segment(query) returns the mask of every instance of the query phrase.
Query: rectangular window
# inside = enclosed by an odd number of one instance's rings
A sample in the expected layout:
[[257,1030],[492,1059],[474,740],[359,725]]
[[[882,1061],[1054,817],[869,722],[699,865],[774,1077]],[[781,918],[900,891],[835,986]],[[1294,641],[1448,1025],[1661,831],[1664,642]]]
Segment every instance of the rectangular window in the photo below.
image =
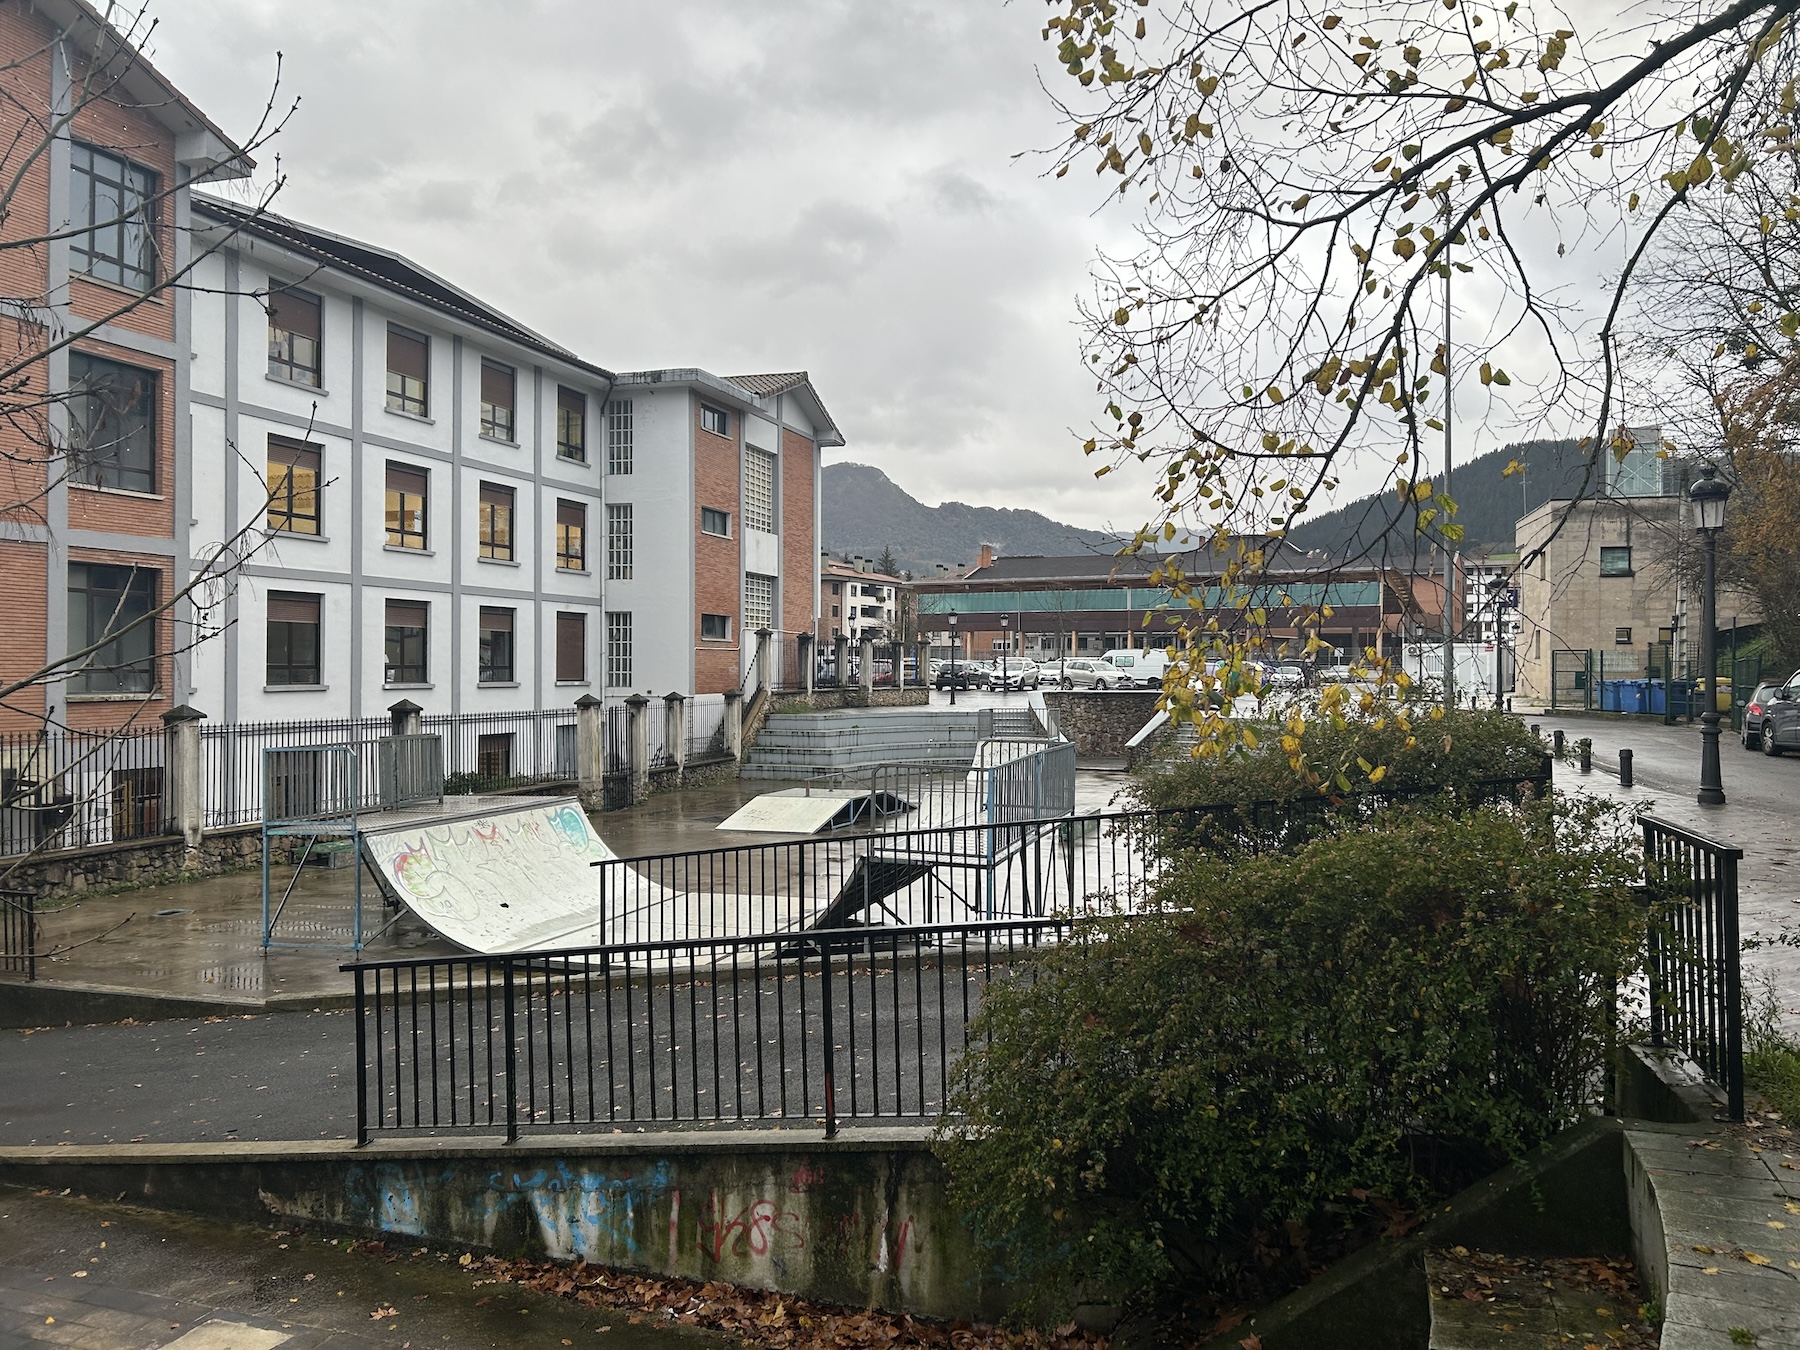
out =
[[585,538],[586,506],[580,503],[560,499],[557,504],[556,530],[557,566],[559,570],[581,571],[585,569]]
[[266,632],[266,683],[272,686],[315,686],[321,684],[320,659],[321,596],[315,595],[271,592],[268,597]]
[[751,573],[745,575],[743,620],[747,631],[754,632],[773,628],[774,613],[773,608],[775,579],[768,576]]
[[514,681],[514,609],[482,607],[479,614],[478,678],[481,683],[510,683]]
[[389,410],[421,417],[428,416],[429,339],[424,335],[389,324],[387,342],[387,382],[386,405]]
[[579,462],[586,462],[585,417],[587,396],[581,391],[559,386],[557,393],[558,404],[557,453],[559,457]]
[[477,772],[479,777],[490,780],[508,779],[513,775],[511,767],[514,733],[484,733],[477,736]]
[[484,359],[481,363],[480,416],[480,435],[492,439],[508,442],[514,441],[516,373],[512,367]]
[[1621,646],[1632,646],[1632,627],[1617,627],[1615,631],[1615,644]]
[[513,533],[515,494],[512,488],[482,481],[479,491],[478,517],[479,557],[511,562],[514,558]]
[[706,640],[728,641],[730,637],[730,617],[726,615],[701,614],[701,637]]
[[607,406],[607,474],[612,475],[629,475],[633,473],[634,425],[632,400],[611,400]]
[[723,437],[729,436],[729,416],[726,411],[704,404],[701,408],[701,426],[703,431]]
[[70,451],[69,477],[73,483],[150,493],[156,491],[156,422],[157,378],[154,373],[76,351],[70,355],[69,431]]
[[301,291],[272,289],[268,296],[268,374],[279,379],[316,388],[322,385],[321,335],[322,305],[320,298]]
[[701,527],[703,533],[730,538],[730,517],[729,513],[711,508],[701,508]]
[[556,614],[556,679],[560,682],[580,682],[586,680],[585,656],[586,652],[585,613],[564,613]]
[[1600,548],[1600,576],[1633,576],[1630,546],[1614,546]]
[[81,694],[149,694],[155,689],[155,620],[149,617],[157,606],[158,574],[151,569],[71,562],[68,571],[69,646],[73,652],[104,642],[70,675],[69,692]]
[[745,452],[744,471],[743,520],[746,528],[767,533],[775,532],[774,512],[776,457],[765,451],[750,449]]
[[74,271],[141,292],[148,292],[156,283],[155,199],[157,188],[156,174],[107,151],[77,142],[71,146],[71,215],[70,264]]
[[273,531],[318,536],[323,532],[320,478],[322,465],[321,447],[273,435],[268,438],[267,461],[267,483],[269,494],[267,525]]
[[632,579],[634,562],[634,525],[632,504],[607,504],[607,550],[608,578],[614,580]]
[[422,684],[428,681],[428,605],[417,602],[388,600],[385,607],[385,681],[389,684]]
[[631,612],[607,611],[606,686],[613,688],[630,688],[633,682],[632,673],[633,618]]
[[427,547],[428,471],[390,461],[386,467],[386,516],[387,544],[393,547],[422,550]]

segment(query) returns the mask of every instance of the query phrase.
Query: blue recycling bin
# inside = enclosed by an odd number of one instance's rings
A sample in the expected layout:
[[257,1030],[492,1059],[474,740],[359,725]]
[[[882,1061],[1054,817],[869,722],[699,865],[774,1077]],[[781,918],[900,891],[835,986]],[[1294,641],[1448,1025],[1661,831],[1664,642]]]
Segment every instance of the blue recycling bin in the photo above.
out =
[[1668,693],[1664,680],[1647,680],[1647,701],[1644,711],[1656,715],[1665,715]]
[[1623,680],[1606,680],[1601,682],[1599,710],[1607,712],[1622,712],[1621,704]]

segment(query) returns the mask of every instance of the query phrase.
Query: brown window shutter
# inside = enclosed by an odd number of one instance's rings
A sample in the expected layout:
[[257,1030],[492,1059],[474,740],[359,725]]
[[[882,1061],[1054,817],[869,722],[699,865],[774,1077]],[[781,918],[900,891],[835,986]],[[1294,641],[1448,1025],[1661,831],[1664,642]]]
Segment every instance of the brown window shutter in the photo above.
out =
[[556,678],[560,681],[579,681],[585,678],[585,615],[574,613],[558,613],[556,625]]
[[271,327],[318,341],[321,335],[321,303],[318,298],[301,292],[274,290],[268,296],[269,323]]
[[557,507],[557,521],[559,525],[575,526],[585,528],[586,510],[584,504],[559,500]]
[[514,625],[514,611],[509,609],[483,607],[480,611],[479,622],[480,630],[484,632],[512,632]]
[[424,604],[412,602],[388,600],[386,604],[386,625],[396,627],[423,628],[427,626],[428,607]]
[[422,381],[428,380],[429,341],[423,336],[390,326],[388,330],[388,370],[395,373]]
[[409,493],[423,497],[427,495],[428,483],[428,472],[391,462],[387,465],[386,486],[388,490]]
[[284,622],[314,624],[319,624],[321,600],[320,596],[278,592],[270,592],[268,599],[268,619],[272,622]]
[[483,359],[481,371],[481,402],[510,410],[514,407],[515,374],[512,368]]
[[585,416],[586,406],[585,395],[580,391],[558,386],[558,405],[561,410],[579,416]]
[[502,506],[510,508],[514,505],[515,493],[512,488],[483,481],[480,485],[480,504]]
[[317,472],[321,467],[321,452],[320,447],[278,436],[270,435],[268,442],[268,459],[270,463],[288,465]]

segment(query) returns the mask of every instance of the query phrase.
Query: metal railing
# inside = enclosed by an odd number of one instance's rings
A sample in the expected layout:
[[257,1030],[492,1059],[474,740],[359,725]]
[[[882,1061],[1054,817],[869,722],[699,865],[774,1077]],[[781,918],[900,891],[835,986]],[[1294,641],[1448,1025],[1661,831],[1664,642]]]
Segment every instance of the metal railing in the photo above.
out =
[[347,964],[355,984],[359,1146],[378,1133],[503,1132],[509,1142],[532,1131],[555,1132],[629,1125],[818,1123],[831,1136],[843,1119],[935,1119],[947,1106],[951,1071],[968,1043],[968,1028],[991,984],[1013,970],[1015,958],[1070,931],[1066,920],[1047,919],[871,931],[847,930],[638,944],[543,954]]
[[161,726],[107,731],[77,731],[59,728],[40,734],[0,737],[0,855],[12,856],[34,851],[85,848],[162,835],[168,830],[164,808],[166,737]]
[[36,978],[37,938],[36,894],[32,892],[0,892],[0,972],[22,974],[30,981]]
[[725,738],[726,709],[723,698],[715,695],[698,695],[688,700],[687,715],[687,740],[685,760],[690,763],[724,757],[726,753]]
[[577,715],[574,707],[516,712],[427,715],[421,718],[421,731],[443,737],[445,772],[450,792],[543,782],[571,780],[577,776]]
[[1658,910],[1650,934],[1647,964],[1652,1045],[1674,1047],[1690,1057],[1726,1095],[1729,1120],[1744,1119],[1744,1084],[1738,874],[1743,851],[1650,815],[1642,818],[1646,879]]

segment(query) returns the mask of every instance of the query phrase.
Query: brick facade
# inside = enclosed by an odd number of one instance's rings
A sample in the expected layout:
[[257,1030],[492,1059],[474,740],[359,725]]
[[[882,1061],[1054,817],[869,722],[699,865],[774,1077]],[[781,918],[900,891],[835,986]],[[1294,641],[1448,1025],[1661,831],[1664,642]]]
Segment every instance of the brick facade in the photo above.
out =
[[[741,414],[731,411],[727,437],[720,437],[701,428],[701,399],[694,395],[690,412],[693,426],[695,496],[693,526],[695,545],[694,570],[694,693],[721,693],[741,686],[738,649],[741,630],[742,547],[743,525],[741,510]],[[704,507],[729,512],[733,535],[726,539],[702,533],[700,512]],[[725,614],[732,620],[729,641],[705,641],[699,634],[702,614]]]
[[782,544],[781,628],[788,633],[815,632],[814,619],[818,577],[819,539],[815,526],[815,452],[812,440],[785,428],[781,432],[780,528]]

